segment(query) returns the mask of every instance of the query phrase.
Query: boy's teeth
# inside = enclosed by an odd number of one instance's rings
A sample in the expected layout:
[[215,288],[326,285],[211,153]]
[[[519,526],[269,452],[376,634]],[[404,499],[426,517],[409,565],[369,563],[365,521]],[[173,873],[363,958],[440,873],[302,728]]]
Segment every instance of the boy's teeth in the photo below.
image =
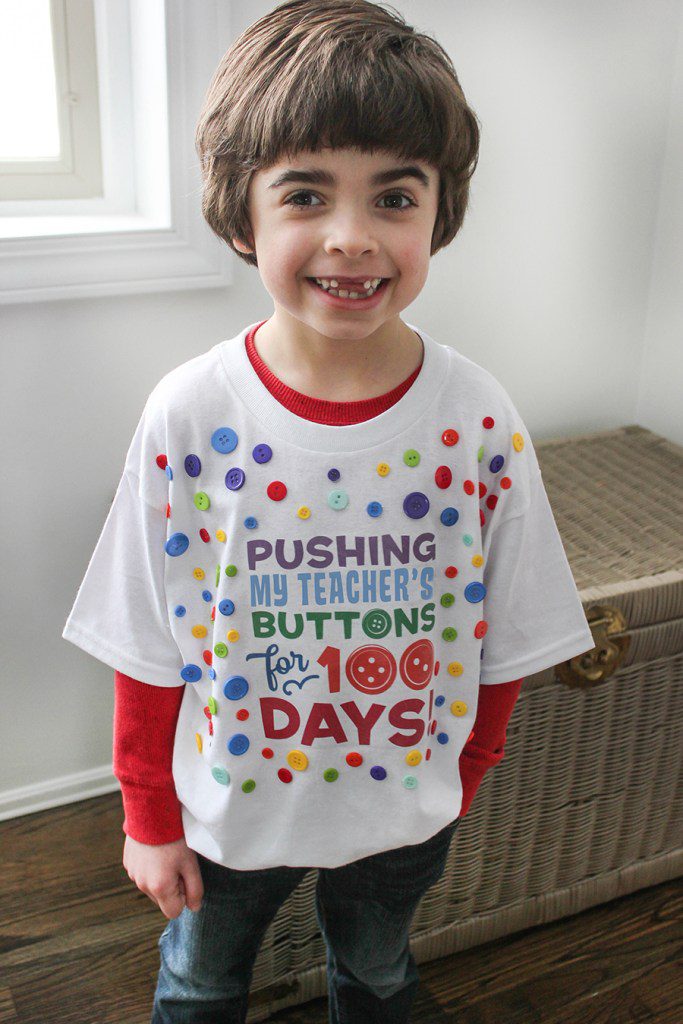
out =
[[[341,297],[345,297],[358,298],[363,297],[363,293],[350,290],[348,287],[339,289],[339,282],[335,279],[323,279],[315,278],[316,283],[320,285],[323,289],[335,292]],[[373,295],[383,278],[377,278],[375,279],[370,279],[364,282],[364,287],[367,295]]]

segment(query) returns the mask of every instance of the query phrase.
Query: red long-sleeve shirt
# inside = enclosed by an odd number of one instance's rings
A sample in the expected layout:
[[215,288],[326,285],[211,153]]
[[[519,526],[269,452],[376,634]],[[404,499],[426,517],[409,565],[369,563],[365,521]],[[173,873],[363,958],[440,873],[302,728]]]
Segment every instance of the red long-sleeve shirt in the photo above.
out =
[[[123,832],[140,842],[156,846],[183,838],[181,806],[176,794],[172,773],[172,757],[176,727],[185,684],[169,687],[152,685],[115,671],[114,749],[113,770],[121,786],[124,809]],[[503,683],[480,686],[477,713],[471,734],[460,755],[459,764],[463,793],[460,818],[466,814],[486,771],[500,762],[503,757],[507,725],[520,692],[523,679]],[[345,425],[375,417],[398,401],[417,377],[420,367],[394,389],[380,396],[351,402],[326,401],[303,395],[280,381],[260,358],[253,340],[260,323],[246,336],[246,347],[251,362],[263,383],[280,402],[298,415],[321,423]]]

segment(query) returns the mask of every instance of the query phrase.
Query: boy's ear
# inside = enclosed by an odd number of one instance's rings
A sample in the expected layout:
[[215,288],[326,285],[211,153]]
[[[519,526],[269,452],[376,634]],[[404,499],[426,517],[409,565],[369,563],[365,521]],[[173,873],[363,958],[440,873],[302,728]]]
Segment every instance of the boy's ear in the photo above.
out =
[[246,254],[253,253],[254,249],[253,244],[252,246],[248,246],[238,238],[234,237],[232,239],[233,244],[237,250]]

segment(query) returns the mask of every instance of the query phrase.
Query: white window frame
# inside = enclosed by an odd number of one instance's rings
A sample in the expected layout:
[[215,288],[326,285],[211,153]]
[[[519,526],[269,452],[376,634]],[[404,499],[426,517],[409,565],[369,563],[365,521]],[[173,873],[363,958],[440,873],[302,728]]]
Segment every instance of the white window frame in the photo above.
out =
[[[102,141],[104,196],[85,199],[0,201],[0,304],[226,286],[234,277],[230,248],[215,236],[200,214],[201,175],[194,147],[195,126],[207,87],[220,59],[231,42],[229,0],[203,0],[198,4],[177,0],[94,0]],[[120,139],[130,139],[130,146],[121,145]]]

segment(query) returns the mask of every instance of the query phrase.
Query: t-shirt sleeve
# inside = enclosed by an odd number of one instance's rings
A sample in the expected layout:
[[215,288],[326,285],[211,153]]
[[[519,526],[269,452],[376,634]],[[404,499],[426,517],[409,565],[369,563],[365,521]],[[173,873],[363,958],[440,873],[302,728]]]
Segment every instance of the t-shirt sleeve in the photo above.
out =
[[494,684],[533,674],[593,649],[595,645],[546,492],[536,454],[521,417],[511,404],[507,435],[509,439],[504,466],[496,481],[501,498],[484,532],[484,587],[483,618],[487,624],[480,667],[480,684]]
[[157,686],[177,686],[182,684],[182,658],[170,627],[165,586],[168,491],[168,480],[164,465],[165,439],[165,419],[162,404],[155,389],[146,404],[127,454],[124,469],[106,519],[61,636],[109,666],[135,678]]

